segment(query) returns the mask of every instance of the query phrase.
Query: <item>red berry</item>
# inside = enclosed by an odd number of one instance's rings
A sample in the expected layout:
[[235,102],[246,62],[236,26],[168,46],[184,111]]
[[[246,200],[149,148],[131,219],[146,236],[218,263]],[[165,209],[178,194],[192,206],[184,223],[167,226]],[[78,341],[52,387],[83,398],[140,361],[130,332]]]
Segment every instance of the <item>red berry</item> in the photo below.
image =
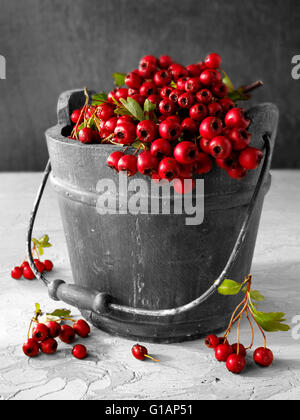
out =
[[61,328],[61,331],[59,335],[60,340],[65,343],[69,344],[73,342],[75,338],[75,332],[73,328],[71,326],[67,325],[63,325]]
[[24,261],[20,266],[21,270],[23,270],[26,266],[30,266],[29,265],[28,261]]
[[136,156],[132,155],[125,155],[119,159],[118,164],[118,171],[121,172],[126,172],[128,177],[135,175],[137,171],[137,160]]
[[108,93],[108,95],[107,99],[110,104],[115,105],[114,99],[116,101],[115,93],[116,89]]
[[47,338],[47,339],[41,342],[40,344],[40,348],[43,353],[48,354],[52,354],[56,353],[58,345],[57,341],[53,338]]
[[73,324],[73,328],[76,334],[82,338],[86,338],[89,335],[90,331],[90,327],[88,323],[85,320],[81,319],[80,319]]
[[215,356],[218,361],[222,362],[226,362],[228,358],[233,352],[232,348],[229,344],[225,343],[227,344],[219,344],[215,349]]
[[205,152],[206,154],[210,154],[209,143],[210,143],[210,139],[207,139],[203,137],[201,137],[200,142],[200,146],[204,153]]
[[182,164],[189,164],[195,162],[197,155],[198,151],[197,146],[193,143],[189,141],[182,141],[175,147],[174,152],[174,156],[177,162],[181,163]]
[[34,262],[37,269],[40,273],[43,273],[45,270],[45,266],[40,260],[36,259],[34,259]]
[[121,144],[132,144],[136,139],[136,127],[134,123],[124,121],[123,123],[117,124],[117,125],[114,131],[116,141]]
[[223,128],[221,120],[215,117],[206,117],[201,123],[199,130],[200,135],[205,138],[207,139],[211,139],[221,134],[223,129]]
[[171,93],[173,90],[173,88],[169,86],[166,86],[162,88],[160,92],[160,96],[163,98],[168,98]]
[[129,123],[127,122],[131,123],[134,123],[134,121],[131,116],[127,115],[122,115],[124,116],[120,116],[117,120],[117,125],[118,125],[124,122]]
[[222,62],[220,55],[216,53],[211,53],[206,57],[205,62],[206,67],[212,69],[216,69],[220,67],[221,65],[221,60]]
[[[76,111],[75,109],[71,115],[71,121],[76,124],[79,120],[79,124],[80,123],[83,121],[84,117],[82,110],[83,109],[76,109]],[[82,113],[82,115],[80,114]],[[79,119],[80,117],[80,121]],[[80,116],[81,115],[81,118]]]
[[156,123],[150,120],[143,120],[137,125],[136,130],[136,134],[140,141],[148,143],[151,143],[155,138],[157,134],[157,128]]
[[22,348],[25,355],[29,357],[34,357],[38,355],[39,351],[39,346],[38,342],[34,339],[28,339],[28,341],[24,344]]
[[200,122],[201,121],[206,117],[208,112],[206,106],[203,104],[197,103],[190,108],[189,114],[191,118],[195,120]]
[[245,117],[245,112],[243,108],[234,108],[230,110],[226,113],[225,119],[225,123],[227,127],[232,128],[240,128],[244,129],[248,128],[249,124],[250,124],[250,120]]
[[155,172],[157,172],[158,163],[158,159],[152,155],[150,151],[144,151],[139,154],[139,155],[137,159],[137,168],[140,173],[144,175],[151,175]]
[[221,75],[217,70],[211,69],[207,69],[202,72],[199,79],[203,86],[211,86],[217,83],[220,83],[222,79]]
[[173,63],[168,67],[168,71],[171,72],[173,79],[176,81],[181,78],[183,77],[187,77],[188,76],[188,72],[185,67],[179,64],[175,63]]
[[135,94],[130,97],[133,99],[137,102],[138,102],[141,107],[143,107],[146,97],[140,94]]
[[160,123],[159,126],[159,132],[161,137],[171,141],[178,139],[181,133],[181,128],[179,123],[175,121],[170,119],[166,119],[166,120]]
[[92,128],[88,127],[85,127],[80,130],[78,135],[79,141],[86,144],[91,143],[95,140],[95,132]]
[[23,275],[26,279],[31,280],[32,280],[36,277],[35,276],[29,265],[28,265],[23,268]]
[[[155,57],[151,56],[146,56],[140,60],[139,67],[139,75],[144,78],[148,78],[152,77],[155,72],[157,68],[156,61]],[[154,60],[155,58],[155,62]]]
[[186,65],[186,70],[187,70],[190,77],[199,77],[201,73],[201,67],[197,64],[191,64],[187,66]]
[[248,147],[242,151],[239,157],[239,162],[242,167],[248,170],[252,170],[257,168],[261,162],[263,158],[263,154],[261,150],[252,147]]
[[108,132],[106,133],[112,134],[114,131],[117,125],[118,118],[117,117],[113,117],[111,118],[105,122],[104,129]]
[[160,159],[167,156],[171,156],[172,152],[172,148],[170,143],[168,140],[161,138],[154,140],[153,143],[151,145],[151,150],[150,148],[151,155]]
[[126,100],[128,96],[128,89],[126,88],[120,88],[115,92],[115,96],[118,101],[120,101],[121,98]]
[[89,119],[91,118],[94,113],[96,109],[96,108],[92,106],[88,106],[85,112],[84,117],[84,118],[88,120]]
[[216,137],[215,137],[210,141],[209,146],[210,153],[213,157],[221,159],[225,159],[229,157],[231,154],[232,150],[232,146],[230,141],[227,137],[223,136],[218,136]]
[[243,345],[239,343],[239,345],[236,343],[232,345],[233,353],[241,355],[242,357],[246,357],[247,352],[244,346],[245,345]]
[[[97,107],[97,112],[96,112],[99,119],[106,121],[110,119],[110,118],[114,116],[114,108],[110,105],[105,103]],[[115,99],[116,97],[116,92],[114,95]]]
[[142,83],[142,81],[141,77],[137,74],[133,72],[129,73],[128,73],[125,79],[125,84],[130,88],[135,89],[139,89]]
[[149,96],[148,97],[147,99],[152,103],[156,105],[158,105],[160,103],[161,99],[161,97],[160,96],[156,94],[153,94]]
[[75,358],[80,359],[80,360],[85,358],[87,355],[87,350],[85,346],[80,344],[73,346],[73,348],[72,353]]
[[160,70],[154,74],[154,79],[153,77],[154,82],[158,87],[162,87],[167,85],[171,82],[172,78],[172,75],[166,70]]
[[201,90],[197,92],[196,97],[197,101],[203,104],[209,104],[211,101],[213,96],[211,91],[207,89],[201,89]]
[[235,106],[234,102],[229,98],[223,98],[218,101],[218,102],[222,107],[223,108],[223,112],[226,113]]
[[193,105],[194,101],[194,98],[192,94],[188,93],[183,93],[185,94],[180,95],[178,99],[178,105],[182,108],[189,108]]
[[221,118],[223,115],[223,110],[220,104],[216,102],[211,102],[207,107],[209,116],[216,116],[217,118]]
[[195,170],[196,174],[205,174],[211,171],[213,167],[213,162],[211,158],[205,153],[198,153],[198,155],[195,164]]
[[118,170],[118,163],[120,159],[120,158],[124,156],[124,153],[119,151],[114,151],[116,152],[111,153],[108,158],[107,161],[107,165],[113,169]]
[[196,164],[185,164],[180,166],[180,178],[192,178],[194,173],[195,165]]
[[166,179],[170,181],[179,176],[180,172],[180,167],[178,163],[175,159],[170,157],[165,157],[167,158],[162,159],[159,165],[159,169],[158,173],[161,179]]
[[212,92],[215,97],[219,98],[223,98],[227,95],[228,91],[228,89],[226,85],[222,82],[220,83],[218,83],[212,86]]
[[22,274],[22,269],[19,267],[14,267],[14,268],[11,272],[11,276],[12,278],[17,280],[21,278],[23,273]]
[[43,341],[44,340],[49,337],[49,331],[48,327],[44,324],[43,323],[39,323],[35,325],[32,331],[32,338],[39,342]]
[[186,82],[190,79],[187,75],[187,77],[183,77],[178,80],[176,86],[177,84],[177,89],[183,91],[183,94],[185,90],[185,86]]
[[141,86],[139,91],[141,96],[147,97],[153,94],[156,94],[157,92],[157,88],[154,82],[150,81],[148,82],[144,82]]
[[52,262],[53,261],[47,260],[46,259],[43,263],[46,271],[52,271],[52,270],[54,266]]
[[263,367],[267,367],[271,365],[273,363],[274,357],[273,353],[270,349],[262,347],[256,349],[253,355],[253,360],[254,358],[255,363]]
[[219,344],[219,338],[215,335],[208,335],[205,340],[205,344],[208,348],[212,348],[215,349]]
[[197,129],[197,124],[194,119],[190,118],[186,118],[182,121],[181,126],[181,133],[184,139],[185,138],[190,138],[194,137],[195,134]]
[[59,323],[54,321],[50,321],[46,323],[46,325],[48,328],[49,332],[49,336],[53,338],[54,338],[58,337],[61,331],[61,327]]
[[227,369],[231,372],[236,374],[240,374],[244,369],[246,365],[246,361],[244,356],[235,354],[231,354],[227,359],[226,364]]
[[195,93],[200,89],[200,82],[199,77],[195,77],[188,79],[185,83],[184,88],[186,92],[194,94]]
[[159,110],[163,115],[168,116],[174,113],[175,111],[175,106],[174,102],[167,98],[164,98],[159,104]]
[[216,162],[219,167],[228,171],[229,170],[233,168],[233,166],[237,164],[238,155],[237,152],[232,152],[230,156],[228,158],[224,159],[216,159]]
[[231,140],[233,149],[238,151],[247,148],[250,143],[251,134],[248,131],[244,129],[238,128],[233,128],[229,133],[229,139]]
[[172,63],[172,58],[169,56],[167,55],[163,55],[158,59],[158,63],[159,67],[163,69],[167,69]]
[[231,167],[227,172],[230,177],[234,179],[239,179],[239,180],[245,177],[247,173],[247,170],[241,166],[238,162],[233,162],[232,166]]
[[178,100],[180,96],[184,93],[182,90],[177,89],[173,89],[169,95],[169,99],[174,103],[178,103]]
[[147,351],[146,347],[142,346],[138,344],[135,344],[132,348],[132,353],[135,358],[139,360],[145,360],[145,355],[148,355],[148,351]]

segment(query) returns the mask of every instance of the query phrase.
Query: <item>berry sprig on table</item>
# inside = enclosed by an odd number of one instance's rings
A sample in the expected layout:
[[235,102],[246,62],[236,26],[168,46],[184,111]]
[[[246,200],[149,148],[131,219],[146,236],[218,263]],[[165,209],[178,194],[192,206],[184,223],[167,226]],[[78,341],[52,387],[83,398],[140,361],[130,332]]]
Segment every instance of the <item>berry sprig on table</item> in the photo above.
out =
[[[233,313],[228,327],[222,338],[212,334],[206,337],[205,343],[208,348],[214,349],[216,359],[221,362],[226,362],[226,366],[229,371],[236,374],[240,373],[245,369],[247,351],[252,350],[254,343],[254,330],[253,323],[256,324],[264,339],[264,346],[256,349],[253,354],[253,359],[256,364],[263,367],[269,367],[273,362],[274,358],[273,353],[267,346],[267,339],[264,332],[288,331],[290,327],[284,324],[285,318],[285,314],[280,312],[265,313],[257,310],[257,303],[265,300],[259,291],[251,289],[252,281],[252,277],[250,274],[242,284],[236,282],[231,280],[225,280],[218,290],[219,293],[227,296],[232,295],[236,295],[242,291],[245,295],[244,299],[237,307]],[[251,344],[246,348],[240,341],[240,325],[243,315],[248,320],[251,330]],[[238,323],[237,332],[237,343],[230,345],[228,338],[234,324]]]
[[[35,238],[32,239],[32,253],[36,255],[36,259],[33,260],[39,272],[42,273],[46,271],[49,272],[53,270],[53,264],[51,260],[47,259],[42,262],[40,258],[44,253],[44,249],[53,246],[49,241],[49,235],[45,235],[38,240]],[[18,280],[23,276],[28,280],[34,280],[35,276],[29,265],[28,261],[24,260],[20,266],[15,266],[11,272],[11,278]]]
[[[263,152],[251,146],[250,120],[243,108],[236,105],[238,101],[249,99],[251,91],[262,85],[260,81],[236,90],[221,65],[221,57],[213,52],[202,62],[185,66],[175,63],[171,57],[164,55],[158,59],[150,54],[141,59],[138,68],[127,74],[113,73],[116,88],[108,94],[102,92],[93,96],[91,103],[86,89],[86,104],[80,109],[75,109],[71,116],[71,120],[74,124],[70,138],[85,143],[109,143],[124,147],[110,155],[106,163],[116,171],[123,171],[132,176],[139,172],[144,175],[152,177],[156,182],[162,179],[169,181],[180,180],[173,186],[177,192],[184,192],[184,179],[193,179],[197,176],[210,172],[214,164],[223,169],[234,179],[241,179],[246,175],[248,170],[254,170],[258,167],[263,157]],[[136,148],[137,152],[124,154],[129,146]]]
[[[57,353],[58,343],[56,338],[59,338],[63,343],[70,344],[74,342],[76,334],[77,335],[82,338],[86,338],[90,333],[90,328],[86,321],[82,319],[75,321],[71,316],[71,311],[64,309],[60,309],[56,310],[50,314],[43,315],[39,304],[35,304],[35,310],[34,317],[31,319],[27,336],[27,340],[22,347],[24,354],[29,357],[36,357],[41,352],[49,355]],[[81,344],[77,344],[72,348],[72,353],[75,358],[84,359],[87,354],[87,350],[85,346]],[[72,326],[66,324],[62,325],[59,323],[67,321],[72,322]],[[41,322],[40,317],[44,318],[45,322]]]

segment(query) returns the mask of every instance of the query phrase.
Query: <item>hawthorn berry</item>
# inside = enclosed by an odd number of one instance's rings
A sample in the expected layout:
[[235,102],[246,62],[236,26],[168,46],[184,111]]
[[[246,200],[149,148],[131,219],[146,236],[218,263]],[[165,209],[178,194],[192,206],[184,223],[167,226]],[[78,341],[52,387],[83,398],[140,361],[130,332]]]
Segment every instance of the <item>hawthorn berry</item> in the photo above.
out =
[[141,86],[139,92],[141,96],[147,97],[153,94],[156,94],[157,92],[157,88],[154,82],[148,81],[149,82],[144,82]]
[[178,104],[178,98],[184,93],[183,91],[176,88],[177,89],[173,89],[169,95],[169,99],[176,104],[177,102]]
[[90,331],[90,327],[88,323],[84,320],[82,319],[80,319],[73,324],[73,328],[76,334],[82,338],[86,338],[89,335]]
[[159,133],[161,137],[170,141],[174,141],[174,140],[178,139],[181,133],[181,127],[179,123],[171,119],[167,119],[165,120],[159,124]]
[[21,270],[25,269],[23,268],[30,265],[29,264],[28,261],[24,261],[20,266]]
[[57,341],[53,338],[47,338],[47,339],[41,342],[40,344],[40,348],[43,353],[48,354],[52,354],[56,353],[58,345]]
[[49,331],[48,327],[44,324],[42,323],[38,323],[33,327],[32,334],[32,338],[39,342],[43,341],[44,340],[49,337]]
[[256,349],[253,355],[253,358],[256,364],[263,367],[268,367],[273,363],[274,357],[273,353],[270,349],[263,347],[261,347]]
[[154,78],[153,79],[156,86],[161,87],[168,85],[171,81],[172,80],[172,76],[168,71],[164,69],[159,71],[154,74]]
[[106,121],[105,120],[104,129],[110,134],[112,134],[114,131],[117,125],[118,118],[114,116],[115,117],[112,117]]
[[188,93],[183,93],[185,94],[180,95],[178,99],[178,105],[182,108],[189,108],[193,105],[194,101],[194,98],[192,94]]
[[207,117],[202,121],[200,125],[199,132],[201,136],[207,139],[211,139],[221,134],[223,129],[222,122],[221,120],[216,117]]
[[239,180],[245,177],[247,173],[247,170],[240,165],[237,160],[237,162],[233,162],[230,169],[227,170],[227,172],[230,177],[234,179],[238,179]]
[[81,360],[82,359],[86,358],[87,354],[87,350],[85,346],[80,344],[78,344],[74,346],[72,350],[72,353],[74,357]]
[[210,141],[209,146],[210,153],[213,157],[221,159],[225,159],[229,157],[232,151],[232,146],[230,141],[227,137],[223,136],[219,136],[215,137]]
[[39,343],[34,339],[28,339],[26,343],[24,344],[22,348],[25,355],[29,357],[35,357],[38,355],[39,351]]
[[195,120],[191,118],[186,118],[182,121],[181,126],[181,134],[183,138],[190,138],[194,136],[196,132],[197,128],[197,124]]
[[198,153],[195,163],[195,173],[200,175],[201,174],[205,174],[211,171],[213,167],[213,162],[211,158],[205,153]]
[[226,98],[221,98],[218,102],[220,106],[221,104],[224,113],[226,113],[231,109],[235,107],[235,103],[229,98],[225,97]]
[[150,120],[143,120],[137,125],[136,130],[136,135],[140,141],[147,143],[148,143],[152,142],[155,138],[157,134],[157,127],[154,121]]
[[227,369],[231,372],[236,374],[240,374],[244,369],[246,365],[246,362],[245,357],[240,354],[232,354],[227,358],[226,365]]
[[161,138],[154,140],[152,144],[151,145],[150,151],[151,155],[155,157],[160,159],[164,157],[171,156],[172,152],[172,148],[170,143],[168,140]]
[[45,270],[45,266],[40,260],[36,259],[34,259],[34,263],[37,269],[40,273],[43,273]]
[[197,103],[190,108],[189,114],[192,119],[197,121],[201,121],[207,116],[208,110],[207,112],[207,108],[204,104],[198,103]]
[[160,96],[156,94],[151,94],[153,95],[149,95],[147,99],[152,103],[156,105],[158,105],[159,104],[161,100]]
[[189,164],[195,162],[198,152],[197,146],[193,143],[189,141],[182,141],[175,147],[174,152],[174,156],[177,162],[181,163],[182,164]]
[[239,344],[236,343],[232,345],[232,347],[233,353],[241,355],[242,357],[246,357],[247,352],[246,349],[243,344],[239,343]]
[[123,144],[132,144],[136,139],[136,127],[134,123],[124,121],[124,122],[117,124],[117,125],[114,131],[115,139],[118,143]]
[[230,129],[228,136],[229,139],[231,140],[233,149],[239,151],[244,149],[248,147],[250,142],[251,135],[250,134],[247,130],[239,128],[235,128],[231,130]]
[[194,77],[189,79],[185,82],[184,88],[186,92],[194,94],[195,93],[199,90],[201,85],[198,77]]
[[152,77],[155,72],[157,68],[156,58],[155,61],[155,63],[151,56],[147,56],[143,58],[142,58],[139,64],[139,75],[144,78],[147,79]]
[[221,75],[217,70],[213,69],[207,69],[202,72],[199,78],[202,85],[205,86],[211,86],[215,84],[220,83],[222,79]]
[[210,139],[207,139],[203,137],[201,137],[200,142],[200,146],[203,152],[207,154],[210,154],[209,143],[210,143]]
[[201,67],[197,64],[191,64],[187,66],[186,67],[187,72],[188,70],[188,75],[191,77],[199,77],[201,73]]
[[146,97],[147,96],[144,96],[140,94],[135,94],[130,97],[135,100],[137,102],[138,102],[141,107],[143,107]]
[[171,57],[167,55],[161,55],[158,60],[158,64],[161,69],[167,69],[171,65],[173,61]]
[[196,100],[201,103],[206,105],[210,103],[212,100],[213,96],[211,91],[207,89],[200,89],[196,94]]
[[47,328],[48,326],[49,333],[49,337],[54,338],[58,337],[61,331],[61,327],[59,323],[54,321],[50,321],[46,323]]
[[23,273],[21,268],[19,267],[14,267],[14,268],[11,272],[11,276],[12,278],[17,280],[21,278]]
[[226,362],[228,358],[233,352],[232,347],[227,343],[223,343],[225,344],[219,344],[215,349],[215,356],[218,361],[222,362]]
[[223,109],[221,105],[217,102],[211,102],[211,103],[207,105],[208,113],[210,116],[214,116],[218,118],[221,118],[223,114]]
[[159,110],[161,113],[162,114],[166,116],[169,116],[173,114],[175,110],[175,106],[174,102],[167,98],[166,98],[159,102]]
[[120,101],[121,98],[126,100],[128,96],[128,89],[126,88],[120,88],[116,91],[115,96],[118,101]]
[[168,67],[168,71],[171,72],[172,76],[176,83],[177,82],[179,78],[186,77],[188,76],[188,72],[185,67],[179,64],[175,63],[173,63]]
[[96,133],[92,128],[88,127],[83,127],[79,132],[78,137],[80,142],[85,143],[92,143],[95,139],[95,133]]
[[120,159],[120,158],[124,156],[124,153],[120,151],[116,151],[112,153],[111,153],[107,159],[107,165],[111,168],[116,170],[117,172],[118,170],[118,163]]
[[128,177],[135,175],[137,171],[137,160],[136,156],[132,155],[125,155],[119,159],[118,164],[118,171],[121,172],[126,172]]
[[249,124],[250,124],[250,120],[245,117],[245,112],[243,108],[234,108],[230,110],[226,113],[225,120],[225,125],[230,128],[240,128],[244,129],[248,128]]
[[129,72],[131,73],[128,73],[125,79],[125,83],[129,88],[134,89],[139,89],[142,83],[142,79],[141,78],[138,74],[134,72]]
[[131,350],[134,357],[139,360],[145,360],[146,356],[144,356],[148,354],[147,348],[143,346],[138,344],[137,344],[133,346]]
[[216,163],[219,167],[228,171],[229,170],[233,168],[233,166],[237,164],[238,157],[238,153],[236,152],[232,152],[230,156],[228,158],[222,159],[218,158],[216,159]]
[[220,344],[219,339],[216,335],[210,335],[206,337],[205,341],[205,345],[209,348],[215,349],[219,344]]
[[262,151],[256,148],[252,147],[248,147],[242,151],[239,157],[239,162],[242,167],[248,170],[253,170],[257,168],[260,164],[263,158],[263,154]]
[[179,176],[180,172],[180,168],[179,164],[175,159],[170,157],[167,157],[162,159],[159,165],[158,173],[160,178],[162,179],[166,179],[170,181]]
[[[99,119],[106,121],[110,119],[110,118],[114,116],[114,108],[110,105],[105,103],[99,106],[98,107],[96,112]],[[115,98],[117,98],[116,93],[114,95]]]
[[70,117],[72,122],[76,124],[76,123],[80,123],[83,122],[84,118],[84,113],[83,115],[82,109],[78,109],[74,110]]
[[75,338],[75,332],[73,328],[71,326],[67,325],[63,325],[61,328],[61,333],[60,331],[59,337],[61,341],[67,344],[69,344],[73,342]]
[[163,87],[160,91],[160,96],[163,98],[169,98],[169,96],[173,90],[173,88],[168,86]]
[[186,83],[190,78],[187,76],[188,77],[183,77],[177,80],[177,81],[176,85],[178,90],[180,90],[184,92],[185,91],[185,87]]
[[228,93],[228,89],[226,85],[222,82],[220,83],[218,83],[212,86],[212,92],[215,97],[220,98],[224,98]]
[[221,60],[222,62],[220,55],[216,53],[212,53],[208,55],[205,60],[205,66],[210,69],[215,69],[220,68],[221,64]]
[[150,151],[144,150],[146,151],[141,152],[138,157],[137,160],[137,168],[140,173],[144,175],[149,175],[149,176],[156,172],[157,172],[158,163],[158,159],[152,155]]
[[28,265],[23,268],[23,274],[24,278],[26,278],[28,280],[32,280],[36,277],[35,276],[29,265]]
[[50,272],[50,270],[51,272],[54,266],[51,260],[45,260],[43,263],[46,271]]

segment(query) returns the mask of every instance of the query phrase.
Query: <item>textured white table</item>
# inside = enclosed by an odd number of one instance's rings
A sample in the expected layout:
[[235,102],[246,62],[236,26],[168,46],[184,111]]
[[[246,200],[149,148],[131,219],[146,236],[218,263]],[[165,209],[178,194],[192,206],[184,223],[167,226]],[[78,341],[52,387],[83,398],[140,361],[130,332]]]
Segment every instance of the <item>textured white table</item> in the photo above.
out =
[[[292,332],[269,334],[269,346],[274,350],[276,361],[268,370],[256,368],[251,362],[242,376],[235,376],[227,372],[224,365],[215,361],[212,352],[205,348],[202,340],[172,345],[147,344],[149,352],[161,358],[161,363],[137,361],[131,355],[130,350],[133,343],[127,340],[116,338],[93,328],[91,337],[84,341],[89,350],[90,357],[80,362],[72,357],[70,346],[60,344],[58,353],[53,356],[42,355],[34,359],[29,359],[24,356],[21,349],[35,302],[39,302],[44,309],[50,310],[64,305],[50,300],[44,287],[36,281],[16,280],[10,279],[10,271],[13,266],[21,263],[25,254],[25,236],[28,217],[41,176],[40,174],[0,174],[0,241],[0,399],[179,399],[300,399],[300,212],[300,171],[274,171],[272,188],[266,199],[253,265],[254,285],[268,298],[262,308],[266,310],[287,312],[287,321],[295,328]],[[55,271],[51,277],[71,280],[71,276],[62,226],[54,194],[48,186],[36,226],[35,237],[48,233],[54,246],[48,250],[47,256],[55,261]],[[244,323],[242,329],[242,337],[246,337],[248,326]],[[291,321],[298,315],[298,326]]]

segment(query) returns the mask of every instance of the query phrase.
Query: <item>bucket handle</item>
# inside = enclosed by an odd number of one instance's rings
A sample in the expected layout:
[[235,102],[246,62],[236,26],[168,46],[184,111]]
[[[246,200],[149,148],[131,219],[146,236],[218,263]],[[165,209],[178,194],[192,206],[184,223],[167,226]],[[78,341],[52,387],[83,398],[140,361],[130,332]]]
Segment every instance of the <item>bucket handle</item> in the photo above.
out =
[[66,283],[62,280],[58,279],[50,282],[38,270],[34,263],[31,246],[32,240],[32,233],[37,213],[40,203],[51,169],[50,161],[48,161],[43,177],[34,205],[29,224],[27,236],[27,247],[29,263],[37,279],[43,282],[48,288],[50,297],[54,300],[61,301],[81,309],[92,311],[100,315],[104,315],[114,311],[125,313],[138,316],[164,317],[177,315],[194,309],[209,298],[218,288],[226,278],[228,273],[235,262],[246,236],[254,210],[263,186],[265,182],[271,162],[271,133],[267,133],[262,136],[265,147],[265,156],[261,172],[248,208],[239,234],[230,256],[222,272],[218,278],[210,288],[200,296],[194,300],[184,305],[170,309],[152,310],[130,307],[114,303],[112,297],[106,293],[76,285]]

